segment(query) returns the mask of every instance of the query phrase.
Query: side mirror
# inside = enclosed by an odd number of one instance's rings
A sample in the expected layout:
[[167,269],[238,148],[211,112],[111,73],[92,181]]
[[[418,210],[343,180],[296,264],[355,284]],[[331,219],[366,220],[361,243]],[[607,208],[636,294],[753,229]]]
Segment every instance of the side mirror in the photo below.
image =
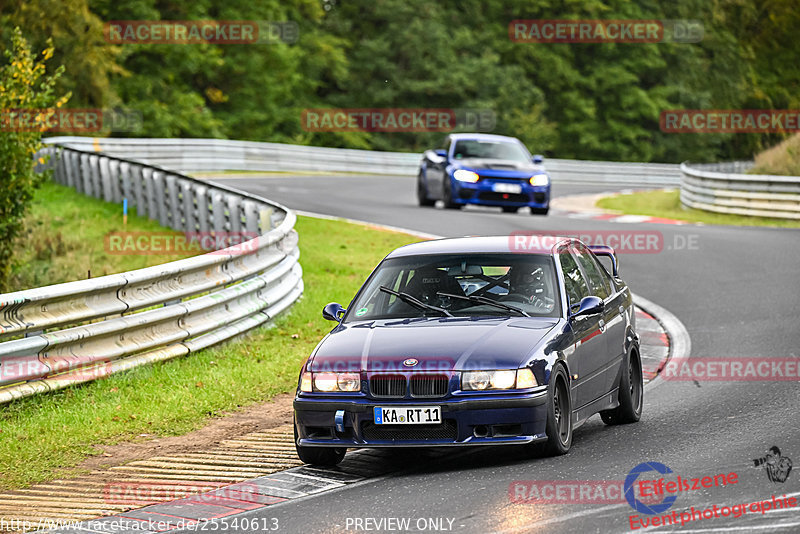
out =
[[433,152],[438,156],[439,156],[443,158],[447,158],[447,151],[443,149],[437,149]]
[[586,296],[581,300],[577,310],[571,314],[571,318],[575,318],[581,316],[587,316],[601,313],[604,309],[604,304],[603,300],[596,296]]
[[543,156],[541,155],[534,155],[532,159],[533,163],[536,164],[542,164],[544,160]]
[[323,309],[322,315],[324,319],[331,321],[341,322],[341,316],[347,311],[339,303],[333,302],[326,305]]

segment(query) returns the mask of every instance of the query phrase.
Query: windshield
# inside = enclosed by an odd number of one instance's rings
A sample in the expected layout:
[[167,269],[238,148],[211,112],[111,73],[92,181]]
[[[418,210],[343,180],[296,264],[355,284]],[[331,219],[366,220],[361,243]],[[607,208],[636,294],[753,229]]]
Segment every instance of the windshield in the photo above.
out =
[[351,307],[345,322],[391,318],[414,318],[428,316],[535,316],[559,317],[560,309],[552,258],[544,255],[496,254],[436,255],[402,257],[386,260],[377,268]]
[[455,143],[453,158],[458,159],[476,158],[487,159],[509,160],[530,163],[531,159],[527,153],[519,144],[511,142],[486,141],[472,140],[460,140]]

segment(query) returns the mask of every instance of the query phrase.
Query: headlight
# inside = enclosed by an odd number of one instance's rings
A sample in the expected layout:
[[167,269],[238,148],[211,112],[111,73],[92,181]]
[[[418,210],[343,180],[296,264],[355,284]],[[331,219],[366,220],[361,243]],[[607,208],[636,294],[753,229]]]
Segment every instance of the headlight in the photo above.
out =
[[[323,372],[321,373],[304,373],[301,380],[301,391],[306,392],[316,391],[323,392],[356,392],[360,390],[360,373],[345,373]],[[313,390],[310,384],[313,382]]]
[[471,372],[466,372],[462,374],[462,389],[467,390],[484,390],[488,388],[491,381],[491,377],[489,372],[479,371],[473,371]]
[[336,373],[314,373],[314,385],[319,391],[328,392],[338,391],[338,378]]
[[529,181],[532,186],[547,186],[549,183],[549,178],[547,174],[538,174],[531,177]]
[[523,369],[513,370],[473,371],[466,371],[462,373],[462,390],[469,391],[515,389],[522,389],[536,387],[538,384],[531,370],[527,368]]
[[340,391],[351,392],[359,391],[360,387],[360,375],[357,373],[338,373],[338,386]]
[[454,171],[453,176],[456,180],[464,182],[473,183],[477,182],[480,178],[478,174],[474,172],[461,169]]

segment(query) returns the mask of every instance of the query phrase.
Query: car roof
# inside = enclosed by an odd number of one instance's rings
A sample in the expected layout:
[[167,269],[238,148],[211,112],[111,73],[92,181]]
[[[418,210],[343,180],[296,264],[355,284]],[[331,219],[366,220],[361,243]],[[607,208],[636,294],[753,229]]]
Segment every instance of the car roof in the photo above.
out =
[[521,143],[521,141],[515,137],[492,134],[478,133],[455,133],[448,136],[453,140],[474,140],[497,141],[514,142]]
[[545,255],[551,255],[555,246],[563,242],[575,241],[570,237],[534,234],[529,232],[524,233],[512,234],[513,235],[448,238],[420,242],[407,245],[394,250],[386,258],[391,258],[418,255],[447,254],[502,253],[523,253]]

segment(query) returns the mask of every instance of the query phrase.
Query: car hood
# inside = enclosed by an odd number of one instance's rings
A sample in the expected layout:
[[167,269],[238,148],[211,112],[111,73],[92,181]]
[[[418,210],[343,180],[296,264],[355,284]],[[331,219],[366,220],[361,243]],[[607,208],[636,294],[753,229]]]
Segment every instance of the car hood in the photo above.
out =
[[490,171],[505,172],[530,175],[539,172],[543,172],[542,166],[531,163],[509,160],[487,159],[478,158],[468,158],[455,161],[454,167],[467,170],[480,171]]
[[[422,318],[399,320],[384,320],[342,325],[336,328],[320,344],[309,364],[312,371],[419,371],[517,368],[525,364],[536,347],[543,343],[558,322],[557,318]],[[415,365],[404,365],[405,360],[418,360]]]

